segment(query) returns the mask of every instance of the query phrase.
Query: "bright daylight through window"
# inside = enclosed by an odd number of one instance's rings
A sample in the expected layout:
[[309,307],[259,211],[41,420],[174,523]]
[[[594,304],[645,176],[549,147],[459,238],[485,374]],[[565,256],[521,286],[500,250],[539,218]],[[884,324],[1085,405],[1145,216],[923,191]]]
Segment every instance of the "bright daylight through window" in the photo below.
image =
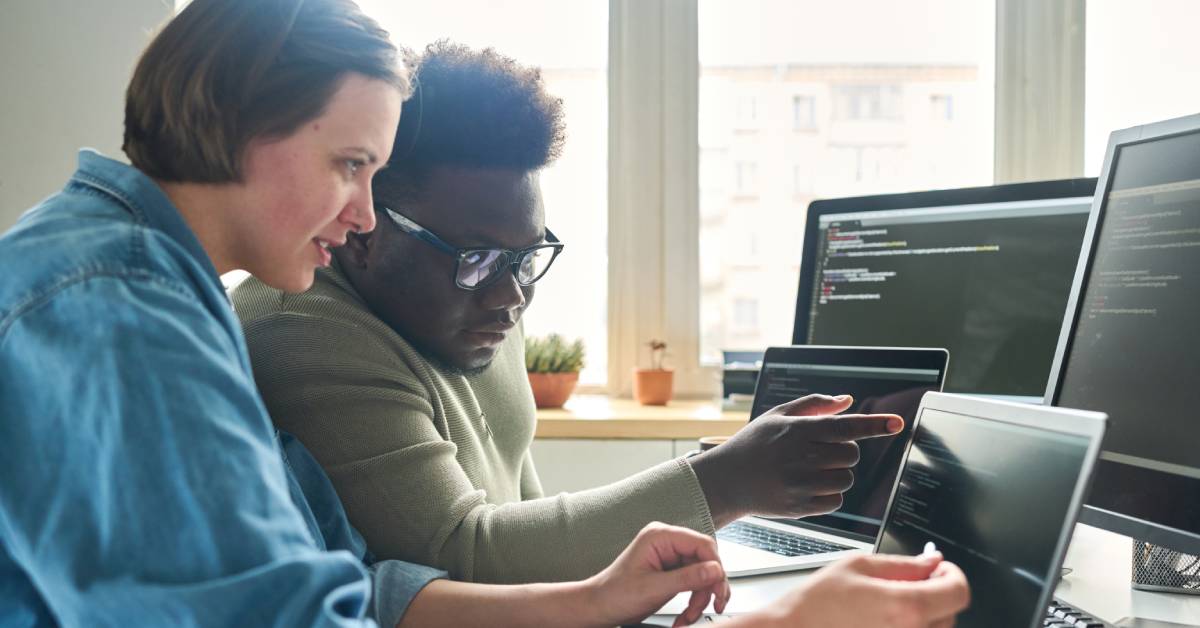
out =
[[1086,24],[1085,143],[1084,150],[1085,174],[1092,177],[1099,174],[1110,133],[1114,130],[1195,113],[1200,105],[1200,41],[1194,34],[1196,24],[1200,22],[1200,3],[1193,0],[1141,0],[1137,2],[1087,2]]
[[924,189],[991,184],[993,177],[995,3],[954,0],[916,0],[903,2],[799,0],[699,0],[699,59],[701,358],[705,363],[719,363],[721,350],[756,349],[790,343],[806,207],[813,199]]

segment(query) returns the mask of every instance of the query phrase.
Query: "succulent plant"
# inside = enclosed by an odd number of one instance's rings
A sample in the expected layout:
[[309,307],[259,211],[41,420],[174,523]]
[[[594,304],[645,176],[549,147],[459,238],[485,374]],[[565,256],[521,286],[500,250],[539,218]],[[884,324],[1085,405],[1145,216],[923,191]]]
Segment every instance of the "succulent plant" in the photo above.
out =
[[558,334],[551,334],[543,338],[530,337],[526,339],[525,352],[527,371],[537,373],[561,373],[578,372],[584,365],[584,346],[581,338],[570,343]]

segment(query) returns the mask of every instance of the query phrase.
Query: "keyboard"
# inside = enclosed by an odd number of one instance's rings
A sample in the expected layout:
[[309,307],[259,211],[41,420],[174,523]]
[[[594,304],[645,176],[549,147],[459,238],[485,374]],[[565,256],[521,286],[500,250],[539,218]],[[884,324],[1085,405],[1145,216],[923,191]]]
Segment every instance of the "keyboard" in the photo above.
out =
[[789,557],[828,553],[851,550],[851,547],[779,530],[742,521],[736,521],[717,532],[717,538],[741,545],[774,553],[781,556]]
[[1043,628],[1112,628],[1112,625],[1062,601],[1055,599],[1048,605],[1043,624]]

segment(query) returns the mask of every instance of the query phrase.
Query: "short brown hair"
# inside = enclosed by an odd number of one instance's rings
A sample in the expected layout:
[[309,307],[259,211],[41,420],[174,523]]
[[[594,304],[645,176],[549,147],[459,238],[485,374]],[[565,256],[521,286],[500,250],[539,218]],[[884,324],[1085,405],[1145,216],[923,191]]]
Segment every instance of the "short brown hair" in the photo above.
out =
[[259,137],[283,137],[320,115],[348,72],[392,83],[406,97],[410,87],[401,55],[384,30],[349,0],[194,0],[158,33],[140,58],[127,91],[123,149],[135,167],[154,178],[170,182],[224,183],[240,181],[242,156],[249,141]]

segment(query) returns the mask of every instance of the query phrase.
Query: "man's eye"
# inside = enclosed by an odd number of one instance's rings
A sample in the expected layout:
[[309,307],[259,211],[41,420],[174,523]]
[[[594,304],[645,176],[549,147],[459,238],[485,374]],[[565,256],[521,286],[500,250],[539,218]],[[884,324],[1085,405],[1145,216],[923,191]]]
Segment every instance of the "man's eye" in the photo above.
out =
[[363,161],[356,159],[344,159],[343,163],[345,167],[347,175],[352,178],[356,176],[360,168],[364,165]]

